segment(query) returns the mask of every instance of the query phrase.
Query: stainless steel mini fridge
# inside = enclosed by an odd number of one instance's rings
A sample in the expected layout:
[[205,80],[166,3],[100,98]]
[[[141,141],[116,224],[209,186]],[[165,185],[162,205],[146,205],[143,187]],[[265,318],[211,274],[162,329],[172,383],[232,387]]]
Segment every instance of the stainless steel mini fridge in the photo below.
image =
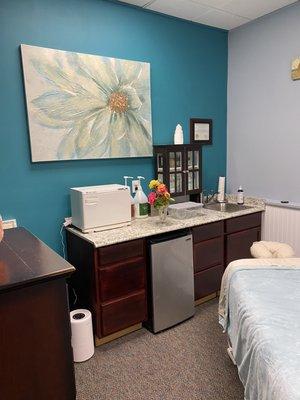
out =
[[151,258],[150,273],[150,289],[152,296],[151,303],[150,330],[156,333],[179,323],[193,316],[195,311],[194,306],[194,283],[193,260],[193,252],[192,235],[186,231],[166,234],[154,239],[149,240]]

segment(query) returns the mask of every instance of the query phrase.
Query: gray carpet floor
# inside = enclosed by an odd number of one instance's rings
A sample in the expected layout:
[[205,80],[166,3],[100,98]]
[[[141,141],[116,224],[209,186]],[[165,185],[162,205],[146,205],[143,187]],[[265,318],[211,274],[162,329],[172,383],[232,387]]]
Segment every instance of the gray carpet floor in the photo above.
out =
[[243,387],[239,380],[236,369],[232,364],[226,353],[226,337],[223,333],[217,321],[217,301],[213,300],[197,307],[195,317],[173,328],[158,334],[154,335],[144,329],[135,332],[96,349],[94,357],[88,361],[75,366],[76,373],[77,395],[77,400],[223,400],[243,400]]

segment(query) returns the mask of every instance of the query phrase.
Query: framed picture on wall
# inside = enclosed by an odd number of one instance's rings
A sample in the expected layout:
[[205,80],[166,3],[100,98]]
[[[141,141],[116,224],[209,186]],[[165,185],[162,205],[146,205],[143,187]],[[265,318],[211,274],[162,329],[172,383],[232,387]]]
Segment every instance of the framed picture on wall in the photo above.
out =
[[151,110],[150,75],[150,63],[71,52],[28,45],[21,45],[21,49],[28,117],[32,162],[135,157],[153,157]]
[[190,143],[193,144],[212,144],[212,119],[205,119],[193,118],[191,119],[190,120]]

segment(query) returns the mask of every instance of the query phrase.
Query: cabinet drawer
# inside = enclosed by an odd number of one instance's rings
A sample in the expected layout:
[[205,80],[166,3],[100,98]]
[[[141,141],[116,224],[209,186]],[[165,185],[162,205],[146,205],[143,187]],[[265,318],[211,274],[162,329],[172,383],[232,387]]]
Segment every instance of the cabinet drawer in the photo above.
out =
[[129,296],[120,300],[114,301],[101,306],[102,328],[102,336],[106,336],[115,332],[119,331],[128,327],[146,320],[147,316],[146,307],[146,295],[144,290],[134,295]]
[[223,237],[219,237],[194,244],[194,272],[198,272],[209,267],[214,266],[219,264],[223,264],[223,252],[224,246],[223,241]]
[[145,262],[144,258],[137,258],[137,259],[123,263],[118,264],[98,270],[99,282],[101,301],[106,301],[111,300],[114,298],[121,297],[145,288]]
[[219,265],[200,272],[194,275],[195,293],[195,300],[199,299],[219,290],[220,289],[223,271],[223,266]]
[[225,221],[225,232],[227,233],[231,233],[240,231],[248,229],[262,225],[261,224],[261,214],[260,212],[258,213],[250,214],[239,217],[232,218]]
[[260,227],[254,228],[239,232],[227,235],[226,238],[226,267],[232,261],[239,259],[248,258],[252,258],[250,251],[250,247],[252,246],[253,242],[260,240]]
[[193,228],[193,239],[194,243],[214,238],[214,237],[221,236],[223,233],[223,223],[222,221],[220,222],[216,222],[208,224]]
[[131,258],[140,257],[144,255],[144,242],[143,238],[138,240],[135,240],[117,244],[103,247],[98,249],[98,262],[100,267],[110,264],[118,262]]

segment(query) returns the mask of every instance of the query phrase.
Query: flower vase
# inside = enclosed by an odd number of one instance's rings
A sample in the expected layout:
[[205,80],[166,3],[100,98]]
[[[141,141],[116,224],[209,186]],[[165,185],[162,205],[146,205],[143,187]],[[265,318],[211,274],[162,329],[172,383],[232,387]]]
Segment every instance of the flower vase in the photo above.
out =
[[159,210],[159,218],[161,223],[165,223],[166,221],[167,215],[167,211],[168,207],[159,207],[158,212]]

